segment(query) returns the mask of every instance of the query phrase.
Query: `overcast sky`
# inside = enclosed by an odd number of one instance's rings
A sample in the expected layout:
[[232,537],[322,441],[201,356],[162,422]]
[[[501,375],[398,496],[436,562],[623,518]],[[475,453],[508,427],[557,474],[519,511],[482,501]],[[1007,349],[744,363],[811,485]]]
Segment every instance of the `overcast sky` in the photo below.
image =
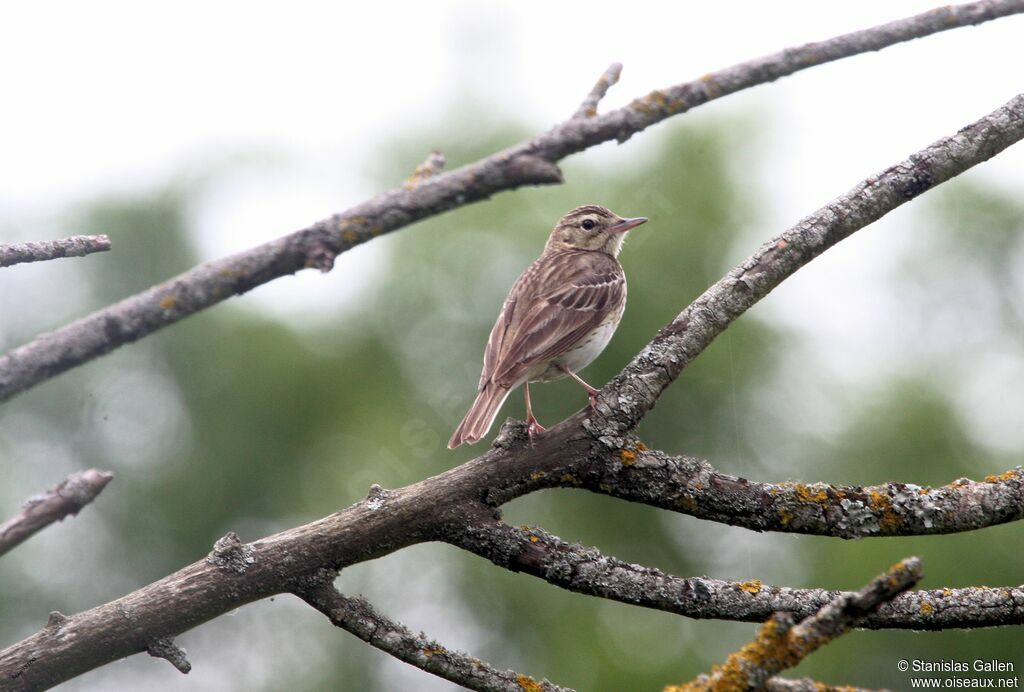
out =
[[[245,248],[339,211],[380,190],[365,171],[394,134],[437,123],[455,110],[474,108],[513,117],[538,132],[569,115],[596,78],[613,59],[625,64],[622,80],[605,101],[605,108],[624,104],[636,96],[758,55],[931,9],[935,1],[849,2],[618,2],[511,3],[434,2],[402,3],[217,3],[59,2],[6,4],[0,29],[4,106],[0,120],[0,232],[25,239],[62,235],[56,212],[71,203],[109,192],[143,190],[238,152],[273,153],[273,163],[214,187],[199,207],[200,248],[207,259]],[[772,201],[745,235],[759,239],[778,232],[860,180],[1004,103],[1017,91],[1024,18],[1016,17],[943,34],[822,67],[709,104],[686,118],[755,111],[763,119],[756,143],[766,158],[761,177]],[[308,276],[275,282],[246,298],[246,304],[291,314],[352,293],[329,290],[344,275],[372,272],[375,250],[366,247],[354,261],[345,256],[332,277]],[[1019,146],[977,171],[995,184],[1020,187],[1024,153]],[[639,158],[653,139],[642,134],[629,142]],[[580,155],[600,164],[605,150]]]

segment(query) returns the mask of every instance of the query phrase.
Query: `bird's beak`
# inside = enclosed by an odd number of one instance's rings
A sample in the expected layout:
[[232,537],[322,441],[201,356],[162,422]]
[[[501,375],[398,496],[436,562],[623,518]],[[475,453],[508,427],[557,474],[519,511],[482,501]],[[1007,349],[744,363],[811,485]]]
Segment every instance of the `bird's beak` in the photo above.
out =
[[607,232],[613,234],[620,233],[624,233],[648,221],[648,218],[644,217],[636,217],[634,218],[624,218],[618,223],[608,228]]

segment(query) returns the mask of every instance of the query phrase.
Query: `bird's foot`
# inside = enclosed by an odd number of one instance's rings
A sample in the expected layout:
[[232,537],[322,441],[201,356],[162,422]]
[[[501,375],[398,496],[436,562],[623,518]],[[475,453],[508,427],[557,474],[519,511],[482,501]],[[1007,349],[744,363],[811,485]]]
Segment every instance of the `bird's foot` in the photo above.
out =
[[534,436],[538,434],[546,431],[546,428],[541,425],[535,418],[531,417],[527,421],[527,429],[528,435],[532,444]]

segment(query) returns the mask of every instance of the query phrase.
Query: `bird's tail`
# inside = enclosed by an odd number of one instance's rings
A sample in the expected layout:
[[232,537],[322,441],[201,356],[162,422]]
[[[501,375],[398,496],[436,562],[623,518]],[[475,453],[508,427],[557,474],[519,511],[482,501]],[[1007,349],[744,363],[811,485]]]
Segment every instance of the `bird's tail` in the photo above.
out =
[[483,388],[449,441],[448,448],[453,449],[462,443],[473,444],[482,438],[489,430],[502,404],[511,390],[500,386],[490,381]]

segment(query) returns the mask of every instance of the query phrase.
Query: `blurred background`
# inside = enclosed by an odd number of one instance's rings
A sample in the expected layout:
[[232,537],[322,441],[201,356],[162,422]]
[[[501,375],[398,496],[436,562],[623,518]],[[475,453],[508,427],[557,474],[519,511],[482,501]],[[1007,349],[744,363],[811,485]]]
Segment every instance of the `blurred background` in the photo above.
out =
[[[623,146],[604,145],[564,162],[566,185],[505,193],[354,249],[326,276],[313,271],[274,281],[0,405],[0,518],[71,472],[95,466],[117,475],[96,503],[0,559],[0,647],[39,630],[51,610],[74,613],[120,596],[204,556],[227,530],[251,540],[321,517],[364,497],[372,482],[394,488],[449,469],[484,449],[443,447],[473,397],[487,334],[513,278],[538,254],[555,219],[578,203],[601,203],[624,215],[649,216],[622,252],[631,301],[612,345],[583,375],[602,384],[689,301],[758,246],[859,181],[1000,106],[1020,89],[1004,68],[1017,62],[1024,18],[1009,18],[842,61],[714,102],[638,135]],[[927,10],[930,2],[818,3],[516,3],[320,4],[180,3],[160,9],[124,2],[26,4],[4,8],[0,36],[5,101],[0,130],[0,242],[107,232],[112,253],[7,269],[0,276],[0,347],[3,351],[196,265],[292,231],[399,183],[436,147],[454,169],[567,118],[611,60],[626,65],[604,108],[758,55]],[[705,457],[723,471],[759,480],[868,484],[894,480],[932,486],[1003,471],[1021,462],[1024,445],[1024,150],[1019,146],[903,208],[818,259],[731,327],[669,390],[639,430],[650,447]],[[585,690],[653,690],[706,671],[753,636],[751,624],[695,621],[568,593],[444,546],[423,545],[344,571],[337,585],[345,594],[364,594],[387,616],[494,664]],[[757,534],[569,489],[533,494],[506,507],[505,517],[670,573],[811,587],[854,589],[901,557],[922,555],[929,588],[1024,582],[1020,523],[963,535],[859,541]],[[67,690],[448,690],[453,686],[380,654],[287,595],[243,608],[180,636],[194,667],[187,677],[141,654],[67,683]],[[1019,629],[967,632],[857,632],[820,651],[794,672],[835,684],[908,688],[897,659],[996,659],[1024,668]],[[575,384],[537,386],[533,396],[540,420],[553,424],[585,403]],[[512,396],[501,415],[523,416],[521,397]]]

